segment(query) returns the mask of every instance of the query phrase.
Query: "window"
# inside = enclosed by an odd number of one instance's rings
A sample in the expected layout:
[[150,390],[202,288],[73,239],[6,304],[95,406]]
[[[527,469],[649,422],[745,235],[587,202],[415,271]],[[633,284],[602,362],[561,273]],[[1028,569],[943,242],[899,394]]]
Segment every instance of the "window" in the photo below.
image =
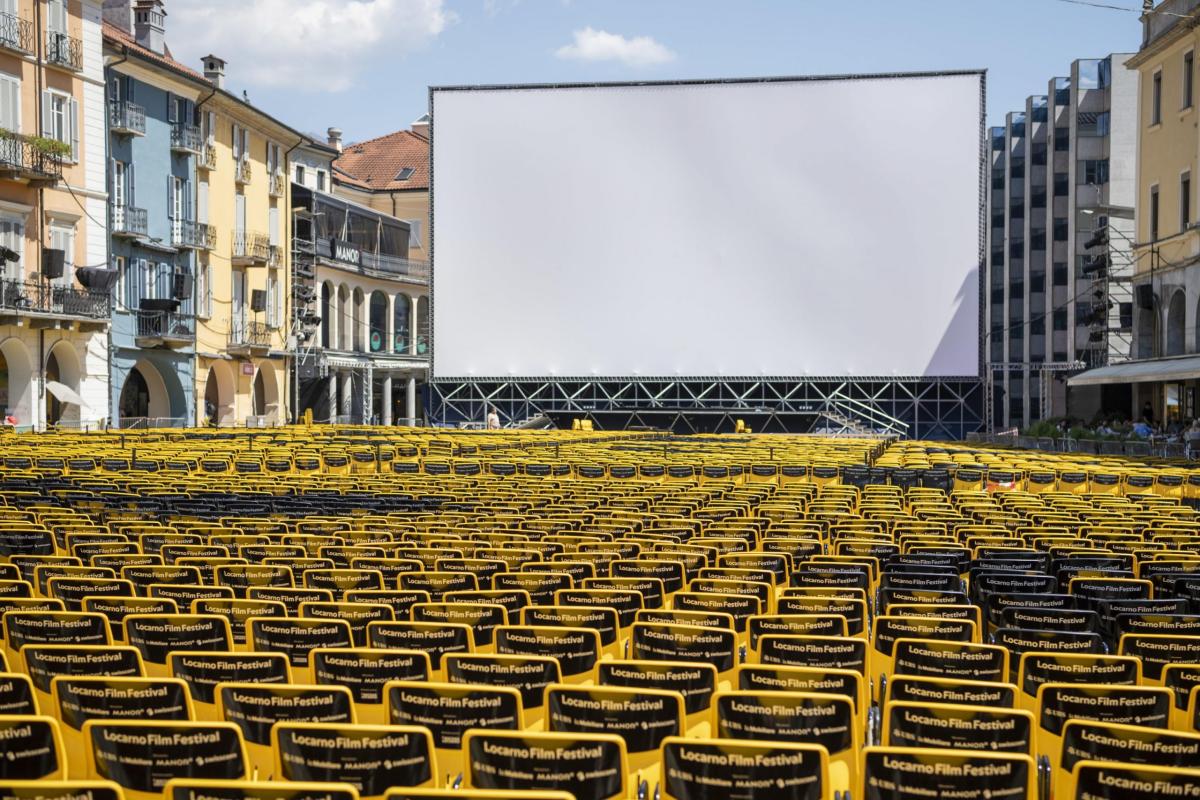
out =
[[1194,82],[1194,51],[1188,51],[1183,58],[1182,95],[1182,100],[1181,109],[1189,109],[1193,106]]
[[[141,276],[141,298],[152,299],[156,299],[158,295],[157,291],[156,268],[156,264],[148,259],[139,260]],[[131,305],[140,306],[140,302],[136,301]]]
[[1098,160],[1085,160],[1080,163],[1079,175],[1080,183],[1088,185],[1099,185],[1109,182],[1109,163],[1107,159],[1100,159]]
[[326,191],[326,174],[323,170],[318,170],[316,174],[317,178],[317,191]]
[[1180,183],[1180,232],[1186,231],[1191,222],[1190,216],[1191,200],[1190,170],[1181,176]]
[[20,96],[21,82],[19,77],[6,74],[0,74],[0,128],[16,133],[20,132]]
[[1009,247],[1009,257],[1012,259],[1022,259],[1024,254],[1024,238],[1010,238]]
[[1030,293],[1033,294],[1043,293],[1045,290],[1045,272],[1033,272],[1030,276]]
[[305,167],[302,165],[296,165],[295,172],[295,182],[303,186],[305,182]]
[[197,296],[197,315],[203,318],[211,317],[212,301],[212,292],[209,263],[205,260],[200,260],[197,266],[196,292]]
[[1160,210],[1159,197],[1159,187],[1155,185],[1150,188],[1149,209],[1149,241],[1157,241],[1159,234],[1159,214]]
[[235,161],[241,162],[249,159],[250,143],[250,139],[249,130],[234,124],[232,127],[232,148]]
[[0,219],[0,245],[12,251],[18,255],[18,261],[0,263],[0,274],[9,279],[21,280],[23,276],[22,266],[24,247],[24,218],[11,215],[2,215]]
[[1067,331],[1068,315],[1068,311],[1064,308],[1058,308],[1053,311],[1053,331]]
[[268,271],[266,288],[267,300],[267,325],[272,329],[280,327],[280,305],[278,271],[273,269]]
[[1111,128],[1111,116],[1109,112],[1086,112],[1080,111],[1077,115],[1077,131],[1080,136],[1091,137],[1101,137],[1109,135]]
[[1020,201],[1015,201],[1011,203],[1010,202],[1009,215],[1011,219],[1015,220],[1024,218],[1024,203]]
[[1060,262],[1054,262],[1052,269],[1052,282],[1054,286],[1066,286],[1068,281],[1069,272],[1066,263]]
[[398,173],[395,178],[396,181],[406,181],[411,178],[415,171],[412,167],[403,167]]
[[1053,190],[1056,197],[1066,197],[1069,193],[1069,173],[1055,173]]
[[1005,186],[1005,172],[1003,168],[992,170],[992,190],[1003,190]]
[[1005,227],[1005,218],[1004,213],[1001,209],[1000,211],[993,211],[991,218],[992,227],[997,229]]
[[1030,331],[1031,335],[1045,335],[1045,320],[1044,316],[1039,315],[1030,320]]
[[1047,145],[1043,141],[1032,144],[1031,153],[1032,164],[1035,166],[1045,166],[1047,163]]
[[1070,144],[1070,135],[1069,128],[1056,128],[1054,132],[1054,150],[1058,152],[1065,152],[1069,150]]
[[67,35],[67,15],[66,0],[48,0],[47,7],[47,26],[51,35]]
[[1154,73],[1152,78],[1151,99],[1151,113],[1150,126],[1161,124],[1162,99],[1162,73],[1159,71]]
[[1047,239],[1045,229],[1031,231],[1031,235],[1030,239],[1031,243],[1031,250],[1038,251],[1046,250],[1046,243]]
[[74,273],[74,252],[75,228],[73,224],[61,222],[50,222],[50,248],[64,251],[64,263],[63,274],[60,278],[54,279],[54,283],[67,286],[71,285]]
[[1053,225],[1053,241],[1067,241],[1069,237],[1069,222],[1065,219],[1059,218],[1055,218]]
[[73,162],[78,152],[78,101],[69,95],[54,91],[48,90],[43,93],[43,106],[42,111],[43,135],[68,145],[72,148],[70,158]]

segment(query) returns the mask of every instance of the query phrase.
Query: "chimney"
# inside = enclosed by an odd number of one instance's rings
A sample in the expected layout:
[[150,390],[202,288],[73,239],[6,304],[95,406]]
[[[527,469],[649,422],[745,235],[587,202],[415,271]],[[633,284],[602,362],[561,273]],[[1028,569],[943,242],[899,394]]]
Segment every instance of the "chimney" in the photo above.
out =
[[162,0],[137,0],[134,4],[134,36],[137,44],[148,49],[157,54],[165,54],[165,23],[166,13],[164,9]]
[[213,84],[217,89],[224,89],[225,72],[226,62],[222,59],[211,54],[203,58],[203,71],[205,78]]
[[132,0],[103,0],[102,14],[104,22],[111,24],[129,34],[134,33]]
[[411,123],[411,131],[427,139],[429,138],[430,116],[427,112],[415,121]]
[[329,145],[341,153],[343,149],[342,140],[343,132],[341,129],[334,127],[327,128],[327,141]]

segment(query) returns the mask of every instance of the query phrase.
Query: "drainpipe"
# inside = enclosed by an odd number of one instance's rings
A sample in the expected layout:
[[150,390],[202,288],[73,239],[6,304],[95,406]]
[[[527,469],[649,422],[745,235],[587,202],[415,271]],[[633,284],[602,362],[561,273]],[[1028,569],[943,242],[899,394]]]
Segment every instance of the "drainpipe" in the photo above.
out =
[[[116,372],[116,363],[113,340],[113,312],[116,308],[115,289],[110,286],[110,305],[109,324],[107,328],[108,388],[108,410],[106,427],[112,424],[115,418],[116,402],[114,396],[113,377]],[[111,135],[109,134],[106,115],[104,142],[105,150],[105,166],[106,172],[111,162]],[[122,57],[104,66],[106,72],[127,61],[129,57],[127,46],[122,46]],[[105,230],[105,246],[107,263],[111,267],[113,263],[112,242],[111,236]],[[105,78],[105,111],[107,116],[109,99],[106,94],[110,84],[106,73]],[[110,196],[106,200],[106,205],[112,200]]]
[[[34,2],[35,20],[36,53],[35,86],[37,94],[35,103],[37,124],[36,135],[44,134],[42,127],[43,92],[44,50],[45,38],[42,27],[41,2]],[[45,189],[40,184],[37,190],[37,213],[36,228],[38,237],[37,260],[39,276],[44,283],[45,277],[40,275],[44,248]],[[44,346],[44,331],[39,331],[39,349],[37,407],[31,410],[31,418],[35,420],[39,413],[44,413],[45,401],[45,365],[42,359]]]
[[[281,215],[281,224],[288,226],[285,241],[292,243],[294,234],[294,224],[290,188],[290,175],[287,168],[288,160],[293,152],[305,143],[305,136],[284,153],[285,195],[284,199],[286,214]],[[298,365],[295,352],[298,348],[298,341],[295,347],[286,347],[288,343],[285,339],[285,349],[291,362],[291,369],[285,369],[286,378],[291,382],[291,391],[284,394],[291,394],[292,400],[290,417],[293,423],[299,422],[299,394]],[[288,331],[299,331],[294,319],[295,313],[294,295],[297,282],[294,247],[290,247],[288,252],[289,264],[289,293],[285,296],[289,312]]]

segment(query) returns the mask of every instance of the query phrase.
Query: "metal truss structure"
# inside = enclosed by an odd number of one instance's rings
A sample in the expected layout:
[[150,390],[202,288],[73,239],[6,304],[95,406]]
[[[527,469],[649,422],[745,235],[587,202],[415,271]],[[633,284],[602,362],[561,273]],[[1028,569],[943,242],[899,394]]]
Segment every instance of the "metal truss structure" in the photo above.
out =
[[543,413],[560,426],[569,427],[571,418],[590,418],[599,429],[620,430],[643,427],[668,429],[678,433],[733,432],[737,420],[762,433],[803,433],[829,429],[830,419],[853,420],[855,430],[922,439],[960,440],[984,427],[983,384],[978,376],[956,378],[912,379],[881,377],[799,379],[779,377],[743,378],[706,377],[684,378],[488,378],[435,380],[428,385],[427,415],[431,424],[451,427],[483,422],[489,405],[497,408],[502,419],[517,423]]

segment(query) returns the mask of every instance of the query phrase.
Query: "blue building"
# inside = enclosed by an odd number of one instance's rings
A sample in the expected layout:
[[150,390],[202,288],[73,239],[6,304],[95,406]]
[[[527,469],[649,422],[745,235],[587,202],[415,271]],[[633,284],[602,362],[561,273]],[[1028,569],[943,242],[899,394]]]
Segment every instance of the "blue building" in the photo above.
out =
[[160,0],[140,0],[133,5],[105,11],[104,42],[108,122],[108,157],[110,257],[118,276],[112,316],[111,383],[114,423],[122,427],[168,427],[190,425],[197,418],[195,404],[196,322],[193,299],[198,251],[212,245],[207,226],[195,222],[197,161],[203,153],[204,139],[196,123],[198,102],[206,95],[204,78],[168,57],[163,39],[165,21]]

